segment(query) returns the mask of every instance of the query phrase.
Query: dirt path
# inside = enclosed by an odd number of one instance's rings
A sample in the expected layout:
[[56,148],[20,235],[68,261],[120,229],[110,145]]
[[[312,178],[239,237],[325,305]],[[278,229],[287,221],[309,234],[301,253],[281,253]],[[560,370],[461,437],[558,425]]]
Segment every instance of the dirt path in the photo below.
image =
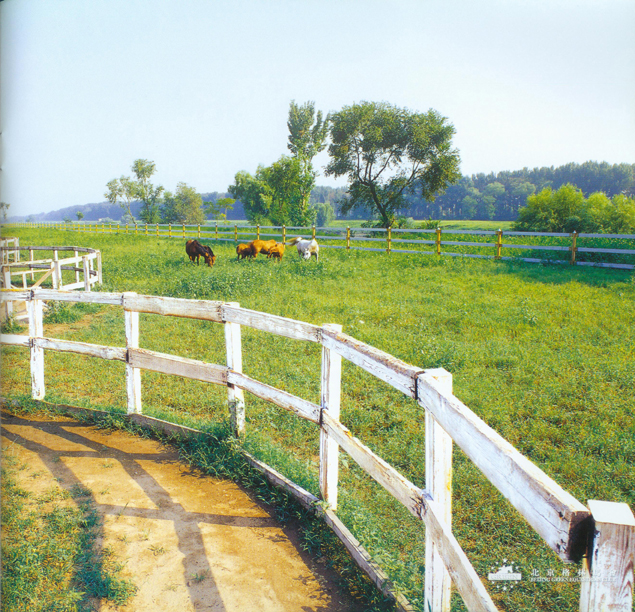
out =
[[[110,547],[119,559],[127,563],[123,574],[137,585],[138,593],[126,607],[118,609],[128,612],[277,611],[332,612],[360,610],[359,606],[343,598],[328,573],[299,549],[296,532],[278,525],[263,505],[256,502],[236,484],[202,475],[181,464],[175,451],[155,441],[138,438],[123,432],[106,432],[63,417],[19,417],[2,412],[2,451],[16,456],[30,467],[22,472],[21,487],[38,494],[57,486],[69,490],[78,485],[90,488],[97,510],[103,518],[103,538],[99,545]],[[109,611],[118,608],[102,603],[98,610]]]

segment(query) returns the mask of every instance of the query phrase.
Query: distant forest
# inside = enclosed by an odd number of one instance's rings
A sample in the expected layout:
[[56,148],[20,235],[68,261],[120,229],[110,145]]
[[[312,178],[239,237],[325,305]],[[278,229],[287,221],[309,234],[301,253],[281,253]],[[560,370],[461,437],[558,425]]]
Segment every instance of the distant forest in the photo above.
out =
[[[569,183],[581,189],[586,197],[595,192],[602,192],[611,197],[619,193],[635,198],[635,164],[612,164],[589,161],[582,164],[572,163],[557,167],[547,167],[464,176],[433,201],[424,200],[415,193],[406,196],[407,206],[400,211],[401,215],[418,219],[444,219],[515,220],[521,207],[525,206],[528,196],[550,187],[555,190],[565,184]],[[26,220],[39,221],[60,221],[66,218],[76,221],[76,211],[82,211],[84,221],[95,221],[107,218],[117,221],[123,217],[124,210],[107,202],[66,207],[56,211],[31,216]],[[315,205],[326,203],[332,205],[337,218],[366,219],[369,215],[364,211],[353,211],[346,217],[340,214],[338,203],[346,197],[347,191],[345,187],[316,186],[312,192],[310,200]],[[227,213],[227,220],[241,220],[245,218],[242,202],[236,201],[232,210]],[[231,195],[225,192],[201,193],[203,201],[214,201]],[[141,205],[134,202],[131,208],[134,215],[138,215]],[[12,215],[8,221],[22,221],[26,218]]]

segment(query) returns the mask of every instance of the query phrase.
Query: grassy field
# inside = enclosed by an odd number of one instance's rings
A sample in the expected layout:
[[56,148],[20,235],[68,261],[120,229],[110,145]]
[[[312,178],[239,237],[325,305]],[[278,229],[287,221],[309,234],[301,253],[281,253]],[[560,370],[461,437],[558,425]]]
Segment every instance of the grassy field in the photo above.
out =
[[[237,301],[243,306],[316,324],[341,323],[346,333],[421,368],[444,367],[454,375],[454,393],[505,438],[582,502],[593,499],[627,502],[635,508],[635,428],[633,422],[635,374],[635,277],[631,272],[429,256],[324,250],[319,263],[301,261],[293,251],[280,264],[264,259],[237,262],[232,243],[211,243],[218,259],[213,269],[188,263],[182,239],[16,230],[22,244],[91,246],[102,250],[105,290]],[[535,570],[560,576],[565,567],[457,448],[454,452],[453,524],[456,536],[481,577],[510,561],[526,575]],[[395,583],[422,611],[423,528],[346,459],[342,460],[340,512],[345,523],[386,569]],[[418,486],[425,484],[423,413],[415,403],[346,362],[343,369],[342,421],[354,434]],[[313,426],[248,395],[246,443],[249,450],[309,490],[317,494],[318,432]],[[320,348],[243,328],[243,361],[246,374],[312,401],[319,401]],[[46,352],[47,400],[121,411],[126,406],[123,364]],[[226,393],[222,389],[158,374],[143,373],[144,413],[205,429],[227,420]],[[224,364],[224,330],[218,324],[141,315],[141,347]],[[118,308],[55,307],[44,328],[47,335],[116,346],[124,344],[123,316]],[[483,579],[500,609],[513,611],[578,610],[578,586],[559,582],[521,583],[511,591],[501,591]],[[28,351],[18,348],[4,348],[2,394],[21,398],[29,394]],[[456,598],[453,610],[465,609]]]

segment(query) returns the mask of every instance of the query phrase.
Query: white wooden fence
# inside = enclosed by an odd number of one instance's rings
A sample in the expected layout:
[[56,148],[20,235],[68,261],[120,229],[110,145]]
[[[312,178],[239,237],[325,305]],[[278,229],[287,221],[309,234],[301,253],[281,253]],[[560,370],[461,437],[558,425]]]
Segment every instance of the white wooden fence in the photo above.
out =
[[[52,287],[59,290],[68,290],[83,289],[89,293],[93,285],[103,282],[102,275],[101,254],[99,250],[88,248],[69,246],[20,246],[17,238],[4,239],[1,248],[3,262],[0,266],[0,283],[3,289],[9,290],[34,288],[38,287],[46,280],[50,278]],[[43,252],[53,252],[53,258],[34,259],[36,253]],[[8,301],[5,305],[6,310],[4,313],[7,317],[13,314],[12,302]],[[73,256],[60,258],[59,254],[66,251],[73,251]],[[29,259],[20,259],[20,251],[28,251]],[[16,277],[20,279],[21,288],[13,282]],[[14,245],[10,246],[4,243],[10,240],[14,241]],[[63,279],[66,271],[66,285]],[[26,277],[30,277],[30,286]]]
[[[564,562],[575,560],[584,551],[584,575],[581,580],[580,610],[584,612],[605,610],[631,612],[633,597],[633,571],[635,540],[635,518],[627,504],[590,500],[586,506],[574,498],[500,436],[452,394],[452,375],[443,369],[422,370],[342,333],[340,325],[318,326],[239,307],[237,303],[192,300],[121,293],[82,293],[40,289],[2,292],[2,300],[26,300],[29,306],[29,335],[2,335],[2,344],[29,348],[33,399],[45,398],[44,350],[69,352],[126,363],[127,413],[134,419],[143,419],[141,370],[149,370],[226,386],[233,427],[239,437],[245,430],[244,390],[316,424],[320,429],[320,456],[319,481],[321,500],[246,453],[251,464],[324,518],[360,565],[385,593],[393,596],[400,610],[410,609],[407,600],[393,593],[385,575],[337,517],[338,457],[340,450],[349,454],[365,471],[426,525],[425,610],[449,612],[451,582],[456,586],[470,612],[497,610],[484,586],[451,531],[452,445],[454,441]],[[424,489],[413,484],[351,434],[340,421],[341,365],[342,357],[403,392],[425,409],[426,481]],[[242,371],[241,325],[289,338],[322,344],[321,401],[315,404],[249,377]],[[139,348],[139,312],[205,320],[225,324],[227,364],[212,364]],[[99,303],[121,306],[124,310],[126,347],[111,347],[43,337],[42,303],[46,300]]]

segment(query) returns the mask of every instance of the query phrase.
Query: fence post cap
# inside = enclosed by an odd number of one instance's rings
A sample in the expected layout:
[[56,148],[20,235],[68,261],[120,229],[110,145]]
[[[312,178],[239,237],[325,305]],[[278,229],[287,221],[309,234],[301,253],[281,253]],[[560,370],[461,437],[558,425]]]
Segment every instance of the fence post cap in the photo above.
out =
[[635,517],[628,504],[624,503],[595,500],[588,500],[587,505],[592,514],[594,520],[598,523],[606,523],[623,525],[635,527]]

